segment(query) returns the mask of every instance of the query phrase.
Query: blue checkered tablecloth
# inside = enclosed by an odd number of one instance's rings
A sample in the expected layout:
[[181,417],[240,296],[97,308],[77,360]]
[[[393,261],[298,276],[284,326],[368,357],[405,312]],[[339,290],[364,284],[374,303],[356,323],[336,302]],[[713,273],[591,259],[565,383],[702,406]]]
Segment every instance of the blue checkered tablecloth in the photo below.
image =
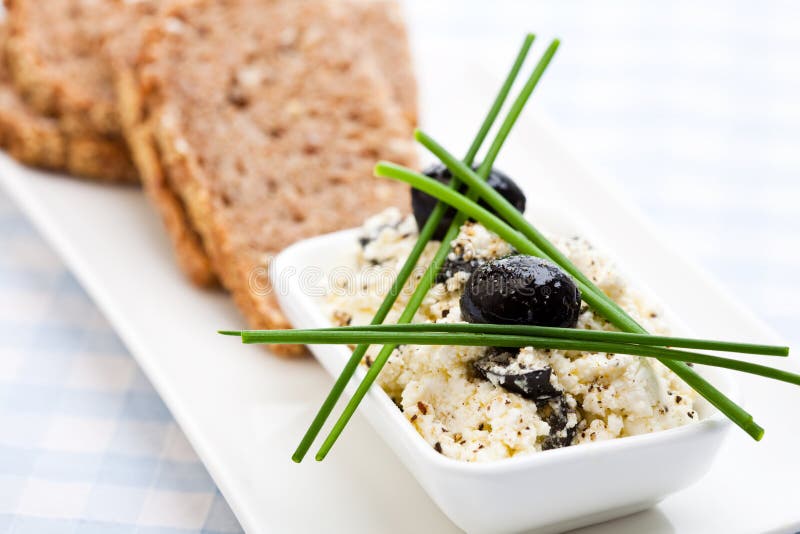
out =
[[0,196],[0,380],[0,532],[41,534],[58,533],[233,533],[242,531],[219,491],[156,392],[100,312],[61,261],[4,194]]
[[[800,31],[800,4],[793,2],[569,2],[455,2],[412,0],[408,4],[415,31],[484,60],[499,78],[506,63],[487,60],[512,54],[523,31],[534,29],[562,37],[564,45],[536,96],[537,104],[568,134],[577,152],[617,181],[660,227],[794,345],[799,343],[795,309],[800,293],[800,187]],[[0,533],[240,532],[238,523],[175,422],[114,331],[65,267],[7,197],[0,195]]]

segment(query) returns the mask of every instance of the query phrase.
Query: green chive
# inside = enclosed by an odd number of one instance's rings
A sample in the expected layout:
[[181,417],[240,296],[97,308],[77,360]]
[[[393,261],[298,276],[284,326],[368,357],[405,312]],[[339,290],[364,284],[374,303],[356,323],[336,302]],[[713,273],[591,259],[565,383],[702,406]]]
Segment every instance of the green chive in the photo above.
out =
[[[372,324],[380,324],[385,320],[415,267],[425,247],[432,237],[448,207],[445,203],[438,202],[426,223],[420,231],[418,239],[401,268],[395,280],[372,320]],[[369,345],[362,344],[356,347],[298,446],[292,457],[293,462],[301,462],[332,411],[367,350]],[[527,34],[511,68],[464,159],[464,164],[471,165],[476,155],[498,115],[514,83],[535,38],[534,34]],[[453,177],[449,186],[455,190],[461,185],[458,179]]]
[[589,341],[562,338],[499,334],[440,332],[361,331],[341,328],[337,329],[302,330],[288,330],[244,332],[242,338],[244,343],[277,344],[348,344],[357,343],[378,344],[388,343],[393,347],[402,344],[412,345],[533,347],[547,349],[615,354],[624,354],[685,362],[730,369],[800,385],[800,375],[754,363],[699,353],[625,343]]
[[[473,189],[480,192],[481,197],[527,238],[544,252],[546,258],[555,263],[583,284],[584,299],[597,311],[622,331],[647,334],[646,330],[637,323],[610,298],[606,295],[529,222],[500,195],[481,181],[470,169],[465,169],[447,153],[443,147],[421,131],[417,131],[415,136],[425,146],[441,159],[454,175],[459,177]],[[679,362],[665,361],[664,364],[741,427],[757,440],[763,435],[763,430],[753,422],[752,416],[736,404],[691,368]]]
[[[550,62],[559,45],[559,40],[553,40],[532,73],[511,108],[493,141],[478,171],[478,175],[483,181],[487,178],[496,158],[510,131]],[[444,261],[449,253],[450,243],[457,235],[466,217],[460,212],[454,219],[445,235],[438,250],[399,318],[397,323],[410,323],[424,299]],[[318,461],[322,460],[330,450],[354,413],[363,398],[385,364],[396,345],[389,344],[383,347],[324,442],[315,457]],[[476,193],[470,191],[471,197],[477,198]]]
[[218,333],[222,335],[231,336],[239,336],[241,335],[241,331],[222,330],[218,330]]
[[609,331],[527,325],[482,324],[460,323],[418,323],[408,324],[359,325],[308,330],[250,330],[231,332],[224,335],[237,335],[242,337],[244,343],[260,343],[264,340],[271,339],[273,335],[294,336],[300,340],[305,333],[329,332],[344,333],[371,332],[392,333],[427,333],[431,332],[450,333],[489,334],[544,337],[583,341],[593,341],[611,343],[621,343],[678,348],[685,348],[747,354],[784,357],[788,356],[790,347],[782,346],[757,344],[667,336]]
[[[472,217],[522,253],[550,259],[540,248],[519,231],[513,228],[472,200],[456,192],[447,190],[437,182],[415,172],[392,163],[380,162],[375,169],[376,175],[406,182],[418,189],[449,204],[466,216]],[[695,371],[682,363],[668,360],[661,362],[686,382],[686,383],[755,439],[759,440],[763,435],[763,429],[754,422],[751,415],[703,378]],[[583,298],[594,310],[624,332],[641,333],[647,332],[600,291],[588,286],[579,279],[575,281],[581,290]],[[563,270],[570,271],[562,265]]]

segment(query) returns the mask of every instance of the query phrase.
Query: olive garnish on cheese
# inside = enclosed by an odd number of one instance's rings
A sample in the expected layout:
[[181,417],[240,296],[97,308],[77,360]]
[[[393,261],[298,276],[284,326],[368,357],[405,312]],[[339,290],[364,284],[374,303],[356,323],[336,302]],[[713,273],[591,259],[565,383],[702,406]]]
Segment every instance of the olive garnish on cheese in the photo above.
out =
[[569,446],[572,442],[578,429],[578,419],[576,411],[570,404],[564,394],[537,405],[538,411],[541,418],[548,423],[550,427],[550,431],[548,435],[542,442],[542,450],[547,450]]
[[528,368],[514,355],[518,354],[518,348],[491,347],[485,356],[473,362],[473,367],[479,376],[495,385],[532,401],[536,404],[539,415],[550,426],[550,430],[541,443],[543,450],[558,448],[570,445],[577,431],[578,419],[573,400],[571,405],[564,393],[551,384],[552,369],[546,365],[536,368]]
[[[492,169],[486,182],[521,212],[525,211],[526,197],[518,185],[507,175],[496,169]],[[412,189],[411,197],[413,213],[419,228],[424,225],[437,203],[437,199],[416,189]],[[450,171],[442,164],[433,164],[422,173],[443,183],[448,184],[452,178]],[[447,210],[433,235],[433,239],[438,240],[442,239],[453,221],[456,212],[452,208]],[[493,213],[497,213],[481,200],[479,204]],[[466,191],[466,186],[461,189],[462,193]]]
[[511,255],[484,263],[475,269],[468,281],[460,300],[462,318],[471,323],[534,325],[558,327],[575,327],[580,312],[581,302],[580,291],[570,276],[552,263],[536,257],[525,255]]
[[444,283],[450,278],[460,272],[464,272],[470,274],[485,261],[483,260],[475,258],[466,261],[462,256],[457,256],[453,258],[448,257],[442,265],[435,279],[435,283]]
[[561,392],[554,387],[550,381],[552,369],[546,366],[539,368],[527,368],[519,363],[509,350],[518,351],[518,349],[491,348],[486,355],[473,363],[473,367],[479,375],[493,384],[531,400],[539,402],[559,396]]

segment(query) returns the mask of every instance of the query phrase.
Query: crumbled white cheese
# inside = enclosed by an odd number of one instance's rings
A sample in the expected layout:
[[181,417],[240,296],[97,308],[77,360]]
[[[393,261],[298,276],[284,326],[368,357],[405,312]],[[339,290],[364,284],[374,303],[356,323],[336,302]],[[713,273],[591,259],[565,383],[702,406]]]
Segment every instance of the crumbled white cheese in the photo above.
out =
[[[541,405],[476,376],[472,363],[487,353],[484,347],[402,345],[393,352],[377,380],[424,439],[445,456],[466,461],[487,461],[540,451],[547,447],[548,440],[559,439],[577,444],[668,429],[699,420],[694,408],[695,392],[659,362],[628,355],[522,348],[512,365],[525,369],[551,369],[550,384],[563,395],[554,419],[552,405]],[[362,248],[358,260],[360,271],[343,291],[330,293],[331,315],[337,323],[367,324],[387,292],[393,276],[399,269],[416,241],[417,231],[413,216],[404,217],[392,208],[366,221],[362,231]],[[582,238],[554,238],[553,243],[605,292],[650,332],[667,333],[655,307],[624,281],[612,264]],[[458,271],[442,283],[436,284],[428,293],[416,315],[415,322],[462,322],[458,301],[470,274]],[[449,260],[489,260],[514,252],[506,243],[477,223],[467,222],[453,242]],[[419,265],[386,321],[394,323],[440,243],[434,241],[427,246]],[[612,326],[585,305],[576,328],[611,330]],[[372,346],[365,357],[365,364],[370,365],[380,347]],[[382,282],[366,273],[377,268],[386,275]],[[560,428],[550,428],[557,421]]]

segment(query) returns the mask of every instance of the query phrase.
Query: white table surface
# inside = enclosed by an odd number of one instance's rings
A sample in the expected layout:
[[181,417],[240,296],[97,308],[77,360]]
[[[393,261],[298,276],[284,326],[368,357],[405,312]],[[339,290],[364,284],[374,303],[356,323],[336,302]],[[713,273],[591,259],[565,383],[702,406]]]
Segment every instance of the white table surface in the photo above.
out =
[[[619,184],[646,210],[665,235],[681,245],[795,346],[800,338],[794,324],[800,283],[794,275],[800,266],[800,37],[795,29],[800,9],[797,3],[679,2],[664,4],[637,2],[426,2],[407,2],[418,54],[430,45],[453,50],[454,57],[469,57],[499,80],[524,31],[540,31],[543,37],[561,36],[563,44],[533,103],[566,133],[577,153]],[[0,532],[237,532],[241,529],[174,421],[109,325],[64,266],[15,207],[0,193],[0,388]],[[670,531],[663,515],[654,510],[625,521],[627,531]],[[616,531],[622,527],[612,524],[594,528],[597,532]]]

